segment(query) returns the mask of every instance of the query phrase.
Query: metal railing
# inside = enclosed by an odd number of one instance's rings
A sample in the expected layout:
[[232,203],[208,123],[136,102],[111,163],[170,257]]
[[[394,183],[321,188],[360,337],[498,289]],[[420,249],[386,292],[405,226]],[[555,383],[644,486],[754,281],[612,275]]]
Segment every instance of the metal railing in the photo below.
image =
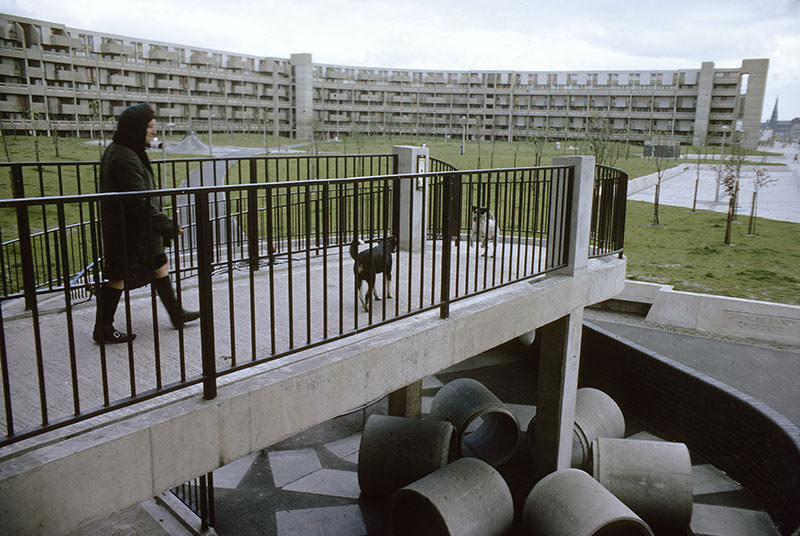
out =
[[625,215],[628,175],[623,170],[603,165],[596,165],[593,192],[590,237],[590,257],[597,257],[614,254],[622,255],[624,243]]
[[216,522],[215,515],[215,508],[213,475],[213,471],[194,479],[186,482],[170,490],[171,493],[176,497],[194,513],[199,519],[201,523],[201,530],[205,531],[210,527],[214,526]]
[[[566,166],[378,175],[365,177],[267,181],[269,163],[260,158],[234,161],[246,181],[227,180],[228,184],[184,187],[130,193],[69,195],[0,200],[0,218],[12,215],[21,225],[14,249],[2,248],[4,281],[9,273],[29,283],[5,288],[0,300],[0,361],[4,410],[0,415],[0,445],[192,385],[202,384],[205,398],[215,397],[217,377],[427,310],[438,309],[445,318],[452,302],[566,266],[574,169]],[[200,305],[201,322],[172,330],[150,287],[126,290],[115,320],[120,329],[137,332],[137,340],[126,345],[98,346],[90,341],[95,307],[79,305],[75,289],[91,290],[104,281],[100,263],[91,261],[100,255],[99,204],[110,201],[124,207],[126,199],[151,197],[185,230],[168,251],[172,274],[181,302]],[[383,301],[367,298],[368,312],[361,308],[348,247],[355,236],[365,241],[360,250],[390,236],[400,237],[402,247],[392,255],[392,279],[379,279],[376,288]],[[624,213],[624,197],[613,183],[628,177],[610,172],[596,193],[593,211],[593,254],[619,251],[622,237],[617,216]],[[497,221],[486,249],[472,237],[471,206],[489,206]],[[30,214],[53,214],[57,224],[36,238],[22,232]],[[400,199],[422,195],[420,205],[401,205]],[[68,223],[68,214],[87,215],[85,223]],[[48,274],[46,283],[36,285],[34,274]]]

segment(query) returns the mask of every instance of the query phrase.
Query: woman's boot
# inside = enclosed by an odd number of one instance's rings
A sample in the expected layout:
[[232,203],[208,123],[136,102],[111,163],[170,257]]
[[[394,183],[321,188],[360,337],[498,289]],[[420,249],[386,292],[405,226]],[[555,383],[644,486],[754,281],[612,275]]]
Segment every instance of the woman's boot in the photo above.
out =
[[179,329],[186,323],[197,319],[201,316],[199,311],[187,311],[179,307],[169,276],[153,280],[153,284],[159,297],[167,310],[173,325],[175,329]]
[[97,307],[96,320],[93,332],[93,340],[98,344],[110,344],[125,343],[132,340],[137,336],[134,334],[128,334],[121,332],[114,328],[113,323],[115,314],[122,292],[123,291],[106,285],[102,285],[98,290],[96,298],[97,300]]

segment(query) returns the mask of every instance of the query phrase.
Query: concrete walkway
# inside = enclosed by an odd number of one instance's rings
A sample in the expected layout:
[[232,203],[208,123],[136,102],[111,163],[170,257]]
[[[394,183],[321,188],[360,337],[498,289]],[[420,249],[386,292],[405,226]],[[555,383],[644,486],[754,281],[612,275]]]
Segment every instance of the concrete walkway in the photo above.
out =
[[[768,162],[785,164],[781,166],[764,166],[770,176],[775,182],[759,189],[757,205],[757,216],[781,221],[800,222],[800,161],[795,161],[794,157],[800,150],[795,146],[790,147],[772,147],[771,152],[783,152],[782,157],[769,157]],[[660,204],[672,206],[692,207],[697,171],[697,164],[682,164],[676,168],[677,173],[667,172],[667,178],[662,180],[660,195]],[[722,185],[717,192],[718,167],[716,164],[705,164],[700,167],[696,209],[726,213],[728,209],[728,198]],[[744,166],[742,170],[738,203],[738,215],[749,216],[752,203],[753,181],[755,177],[754,166]],[[637,182],[646,183],[650,176],[632,180],[628,199],[653,203],[654,193],[654,185],[640,190],[635,186]]]
[[[367,412],[386,413],[385,401],[367,410],[329,421],[270,448],[215,471],[218,534],[245,535],[346,535],[379,534],[382,528],[382,508],[359,500],[356,471],[360,432]],[[587,310],[585,318],[611,331],[732,386],[769,405],[800,426],[800,399],[794,386],[800,376],[800,351],[771,346],[747,344],[673,330],[655,329],[636,316]],[[709,465],[700,464],[693,467],[695,503],[691,529],[695,535],[741,536],[778,534],[756,499],[738,484]],[[423,385],[423,411],[428,411],[431,398],[442,384],[462,375],[479,379],[511,407],[525,426],[535,410],[535,375],[515,351],[499,347],[457,367],[426,379]],[[170,515],[161,505],[148,501],[85,527],[74,536],[104,534],[156,536],[186,534],[184,527],[175,527]],[[779,182],[762,190],[759,202],[759,217],[800,222],[800,165],[792,161],[796,148],[785,152],[788,170],[771,173]],[[662,185],[662,202],[667,205],[691,206],[695,176],[693,165],[690,169],[674,176]],[[714,201],[715,168],[705,168],[701,174],[698,208],[727,211],[727,200]],[[652,188],[629,198],[652,202]],[[513,470],[520,470],[519,459],[510,465]],[[635,428],[629,434],[648,434]],[[742,192],[749,191],[743,178]]]

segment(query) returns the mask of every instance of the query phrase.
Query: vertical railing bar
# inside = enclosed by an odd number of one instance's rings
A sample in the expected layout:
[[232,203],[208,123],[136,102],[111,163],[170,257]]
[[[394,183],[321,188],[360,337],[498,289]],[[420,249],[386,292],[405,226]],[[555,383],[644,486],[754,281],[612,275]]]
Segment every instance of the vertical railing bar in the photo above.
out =
[[[322,284],[323,300],[323,324],[322,328],[323,332],[322,339],[328,339],[328,305],[329,301],[328,284],[328,253],[330,226],[330,209],[329,204],[330,200],[329,191],[329,185],[326,181],[322,187],[322,262],[322,274],[323,280]],[[326,159],[326,176],[327,174],[327,165],[329,163]]]
[[[80,414],[80,404],[77,365],[74,331],[69,270],[62,270],[64,290],[64,296],[66,308],[67,332],[67,338],[73,396],[73,407],[75,416]],[[59,239],[61,251],[61,255],[66,265],[68,257],[66,235],[67,229],[63,203],[58,203],[56,207],[59,229]]]
[[204,191],[194,194],[197,216],[198,254],[198,278],[201,333],[201,350],[204,399],[209,400],[216,397],[216,379],[215,348],[212,277],[212,236],[211,223],[209,219],[209,195]]
[[294,349],[294,312],[293,285],[292,228],[292,200],[291,187],[286,187],[287,194],[286,198],[287,214],[286,220],[287,248],[287,275],[288,279],[287,283],[288,297],[288,311],[289,348]]
[[311,205],[311,195],[310,186],[307,182],[304,187],[304,207],[303,211],[305,215],[305,263],[306,317],[306,343],[310,345],[311,341],[312,324],[311,303],[312,292],[311,283],[311,215],[310,211]]
[[[228,301],[229,305],[228,309],[229,327],[229,346],[230,350],[231,366],[235,367],[237,363],[236,327],[235,314],[236,310],[235,305],[235,293],[233,267],[233,244],[231,239],[232,227],[231,202],[230,195],[225,195],[226,219],[226,234],[228,238],[226,246],[228,291]],[[235,198],[238,205],[241,200],[241,190],[239,190],[239,195]],[[255,357],[255,343],[253,343],[252,350]]]
[[[451,249],[449,237],[445,236],[449,233],[444,233],[442,245],[442,255],[440,307],[440,318],[449,318],[450,290],[450,281],[451,259],[450,257]],[[443,221],[443,226],[446,230],[450,228],[450,209],[453,193],[453,186],[454,176],[447,176],[443,186],[443,205],[442,209]]]
[[0,371],[2,375],[3,394],[6,429],[6,437],[10,438],[14,436],[14,420],[11,396],[8,363],[8,357],[7,348],[5,340],[5,329],[3,319],[3,314],[2,310],[3,302],[0,300]]
[[274,241],[273,214],[272,187],[268,186],[265,189],[265,210],[266,222],[267,244],[267,253],[269,260],[269,266],[268,281],[270,328],[270,335],[271,353],[273,356],[276,352],[276,329],[275,306],[275,293],[274,274],[275,260],[274,256],[275,250]]

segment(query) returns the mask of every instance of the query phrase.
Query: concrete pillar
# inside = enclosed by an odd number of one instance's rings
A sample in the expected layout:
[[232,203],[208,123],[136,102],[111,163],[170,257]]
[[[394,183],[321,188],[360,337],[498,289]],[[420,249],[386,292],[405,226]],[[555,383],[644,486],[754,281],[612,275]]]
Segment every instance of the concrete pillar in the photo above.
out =
[[[423,196],[426,178],[416,178],[411,180],[405,179],[397,181],[396,187],[400,191],[393,194],[400,200],[393,205],[399,208],[395,220],[399,227],[394,231],[397,235],[400,249],[420,253],[424,246],[424,234],[427,224],[427,208],[423,202]],[[402,175],[406,174],[427,173],[429,166],[429,151],[428,147],[404,146],[393,146],[392,150],[394,154],[398,156],[398,173]]]
[[290,59],[291,64],[294,70],[294,77],[295,85],[294,90],[295,122],[296,138],[303,140],[311,140],[313,135],[313,67],[311,54],[305,53],[300,54],[291,54]]
[[389,394],[388,403],[388,415],[413,418],[421,418],[422,385],[422,381],[420,380]]
[[541,347],[537,386],[536,430],[532,452],[532,466],[535,481],[554,471],[570,467],[571,462],[574,420],[583,314],[582,306],[566,316],[540,328]]
[[714,62],[703,62],[701,68],[697,82],[697,99],[695,109],[693,145],[701,145],[708,134],[708,130],[711,98],[711,94],[713,86],[714,72]]
[[568,254],[568,266],[559,273],[573,275],[585,271],[588,265],[589,237],[591,225],[591,217],[595,162],[594,156],[564,156],[553,158],[553,166],[567,165],[575,167],[575,177],[570,202],[572,208],[570,226],[570,235],[567,242]]
[[741,118],[742,144],[745,148],[756,148],[760,137],[760,125],[766,85],[769,59],[751,59],[742,61],[740,80],[741,84],[741,75],[748,74],[746,87],[740,87],[739,99],[744,101],[740,108],[742,114]]

